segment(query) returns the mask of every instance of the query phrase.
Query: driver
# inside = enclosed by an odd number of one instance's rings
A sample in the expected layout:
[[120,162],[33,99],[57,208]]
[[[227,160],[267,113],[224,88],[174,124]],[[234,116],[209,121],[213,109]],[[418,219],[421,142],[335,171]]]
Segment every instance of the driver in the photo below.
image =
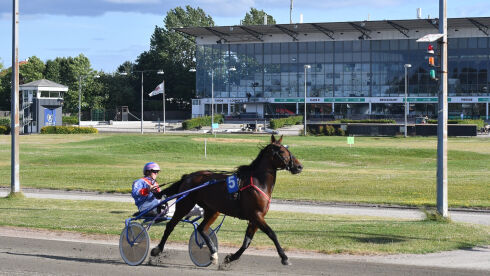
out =
[[[143,172],[144,177],[134,181],[132,185],[132,196],[135,200],[135,204],[140,212],[155,206],[161,201],[157,197],[161,191],[160,187],[156,179],[160,171],[160,168],[158,164],[154,162],[149,162],[144,165]],[[151,211],[147,214],[157,215],[157,211],[156,208]]]
[[[159,213],[158,208],[153,208],[158,205],[162,197],[166,198],[166,197],[172,195],[165,194],[169,192],[172,193],[171,191],[164,190],[162,191],[156,179],[160,171],[160,168],[158,164],[154,162],[149,162],[144,165],[143,172],[144,177],[134,181],[132,185],[132,196],[135,200],[135,204],[138,208],[139,212],[141,212],[152,207],[153,209],[146,214],[151,215],[156,215]],[[186,219],[190,219],[191,216],[203,216],[203,209],[196,204],[193,209],[187,214]],[[168,213],[169,214],[173,214],[175,210],[175,205],[172,205]]]

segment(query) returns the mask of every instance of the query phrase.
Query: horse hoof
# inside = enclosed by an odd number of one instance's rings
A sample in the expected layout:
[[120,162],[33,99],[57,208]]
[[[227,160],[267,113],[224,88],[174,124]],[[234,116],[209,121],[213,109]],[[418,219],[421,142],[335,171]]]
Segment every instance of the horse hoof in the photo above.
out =
[[289,259],[282,259],[281,262],[283,265],[291,265],[291,263],[287,260]]
[[156,247],[152,249],[151,252],[151,256],[155,257],[159,255],[161,252],[160,248],[158,247]]
[[231,259],[232,254],[230,254],[226,256],[224,260],[224,264],[227,264],[233,261]]
[[216,252],[212,254],[211,257],[211,261],[213,265],[219,264],[218,263],[218,256],[217,252]]

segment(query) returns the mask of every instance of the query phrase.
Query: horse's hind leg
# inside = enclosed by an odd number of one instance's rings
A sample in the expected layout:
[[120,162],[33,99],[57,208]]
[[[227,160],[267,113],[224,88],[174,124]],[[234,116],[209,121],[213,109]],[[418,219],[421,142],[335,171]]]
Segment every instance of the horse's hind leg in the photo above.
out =
[[263,232],[267,234],[269,238],[273,241],[280,257],[281,257],[281,263],[284,265],[290,265],[288,258],[284,252],[283,248],[280,245],[278,241],[277,237],[275,233],[267,224],[264,219],[265,218],[259,218],[257,222],[258,226]]
[[203,238],[211,253],[211,260],[213,264],[217,264],[218,260],[217,248],[216,247],[204,230],[205,230],[209,229],[211,225],[212,225],[219,215],[221,213],[214,211],[210,211],[209,209],[205,209],[203,221],[198,225],[197,230]]
[[151,256],[157,256],[163,251],[166,241],[172,232],[176,224],[179,223],[182,218],[193,208],[194,204],[194,203],[188,200],[183,201],[185,200],[182,201],[178,203],[177,204],[176,209],[172,218],[166,225],[165,231],[159,244],[151,250]]
[[241,247],[238,251],[233,254],[227,255],[225,259],[225,263],[229,263],[231,262],[239,259],[243,253],[249,246],[252,240],[254,235],[256,232],[258,227],[254,224],[250,222],[249,222],[248,226],[246,230],[245,237],[243,243]]

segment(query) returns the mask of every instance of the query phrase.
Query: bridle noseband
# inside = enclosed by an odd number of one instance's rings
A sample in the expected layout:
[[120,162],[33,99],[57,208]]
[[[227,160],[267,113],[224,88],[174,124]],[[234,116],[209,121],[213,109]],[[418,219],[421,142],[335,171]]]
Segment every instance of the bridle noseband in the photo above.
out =
[[276,149],[272,148],[272,152],[274,156],[276,156],[283,162],[284,168],[280,168],[280,169],[284,169],[290,171],[293,167],[293,161],[294,155],[292,155],[288,148],[283,146],[286,150],[288,153],[289,157],[289,161],[285,161],[287,160],[280,154],[280,147],[279,150],[274,150]]

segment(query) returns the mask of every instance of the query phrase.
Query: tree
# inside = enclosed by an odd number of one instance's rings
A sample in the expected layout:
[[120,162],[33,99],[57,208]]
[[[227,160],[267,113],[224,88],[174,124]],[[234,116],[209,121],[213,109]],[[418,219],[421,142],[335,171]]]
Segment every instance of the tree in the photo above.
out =
[[12,72],[11,68],[7,68],[2,71],[0,71],[0,110],[10,110],[11,108],[10,97],[11,99],[11,80]]
[[[186,108],[190,107],[190,101],[193,96],[195,84],[195,74],[189,72],[189,69],[195,68],[195,54],[196,48],[194,38],[173,30],[179,27],[214,26],[214,22],[210,16],[205,13],[202,9],[186,6],[185,9],[178,7],[169,11],[164,20],[164,27],[156,26],[150,41],[150,50],[143,53],[139,56],[134,66],[135,70],[162,69],[165,71],[164,79],[166,86],[166,96],[169,100],[171,104],[169,108],[177,108],[177,103],[187,103]],[[155,74],[148,74],[145,78],[145,87],[154,87],[162,81],[162,77]],[[156,96],[151,99],[161,100],[161,96]]]
[[3,70],[3,65],[4,67],[1,57],[0,59],[0,71]]
[[44,78],[44,74],[45,66],[44,62],[37,57],[33,56],[29,58],[28,57],[27,61],[19,66],[19,74],[20,84],[23,84],[42,79]]
[[272,25],[276,24],[276,22],[272,16],[267,14],[262,10],[258,10],[254,8],[250,8],[252,9],[248,12],[247,12],[243,20],[242,21],[242,25],[263,25],[264,23],[264,16],[267,15],[267,25]]
[[65,93],[63,111],[66,112],[78,112],[79,85],[82,84],[82,98],[81,105],[82,109],[93,108],[101,108],[107,97],[108,99],[108,93],[104,92],[103,85],[98,84],[96,79],[94,77],[98,73],[92,69],[89,59],[82,54],[81,54],[76,57],[59,57],[53,60],[47,60],[44,72],[45,77],[52,81],[68,86],[69,90]]

